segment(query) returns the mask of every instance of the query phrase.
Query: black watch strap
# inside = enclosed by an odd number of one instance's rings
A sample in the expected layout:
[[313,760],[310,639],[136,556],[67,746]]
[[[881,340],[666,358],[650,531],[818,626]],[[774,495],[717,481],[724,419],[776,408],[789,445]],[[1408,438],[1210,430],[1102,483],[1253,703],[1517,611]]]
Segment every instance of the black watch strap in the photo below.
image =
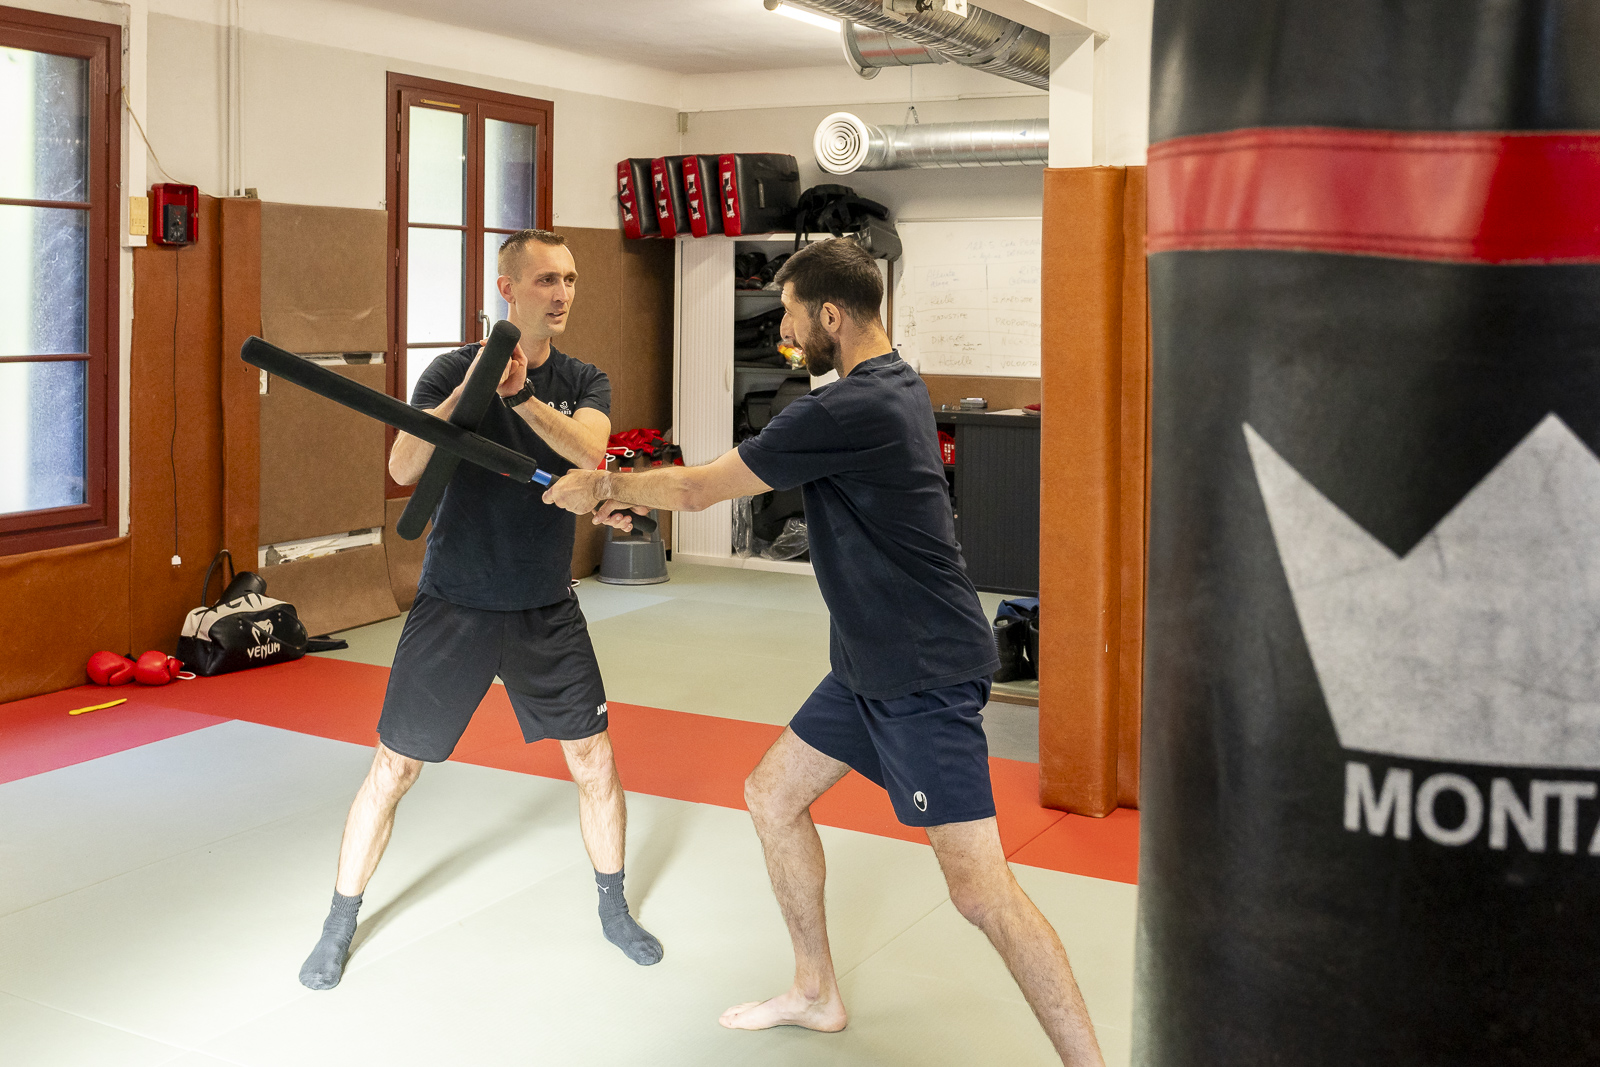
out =
[[507,407],[514,409],[534,396],[534,387],[530,377],[516,394],[501,398]]

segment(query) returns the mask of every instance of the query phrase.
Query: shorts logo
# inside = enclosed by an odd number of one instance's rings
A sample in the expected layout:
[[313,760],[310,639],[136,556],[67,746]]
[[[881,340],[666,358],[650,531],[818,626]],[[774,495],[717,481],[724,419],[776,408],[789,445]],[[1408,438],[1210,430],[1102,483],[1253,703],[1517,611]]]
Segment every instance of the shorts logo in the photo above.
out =
[[596,711],[596,715],[605,715],[607,712],[607,704],[603,703],[597,706]]
[[928,801],[926,795],[920,791],[916,791],[913,795],[913,801],[915,805],[920,812],[927,812]]

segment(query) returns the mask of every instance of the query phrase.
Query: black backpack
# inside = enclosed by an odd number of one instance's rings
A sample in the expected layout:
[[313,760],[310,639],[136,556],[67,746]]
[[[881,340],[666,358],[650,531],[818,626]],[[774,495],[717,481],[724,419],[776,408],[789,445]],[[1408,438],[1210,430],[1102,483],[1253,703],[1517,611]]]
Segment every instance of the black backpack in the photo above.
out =
[[901,243],[887,207],[877,202],[857,195],[852,188],[834,184],[812,186],[800,195],[795,213],[796,250],[811,232],[826,232],[835,237],[852,235],[875,257],[891,261],[897,259],[901,252]]

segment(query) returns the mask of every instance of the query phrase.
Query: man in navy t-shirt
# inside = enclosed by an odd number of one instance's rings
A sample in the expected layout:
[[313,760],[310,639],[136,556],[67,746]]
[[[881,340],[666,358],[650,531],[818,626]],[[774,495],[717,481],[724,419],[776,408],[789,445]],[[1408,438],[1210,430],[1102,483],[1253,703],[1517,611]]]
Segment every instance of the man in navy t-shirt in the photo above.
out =
[[[496,676],[501,678],[526,742],[557,738],[579,792],[580,830],[596,872],[603,934],[637,963],[650,965],[663,958],[660,943],[631,918],[623,892],[625,804],[608,737],[606,698],[584,618],[571,588],[574,516],[543,501],[533,488],[466,462],[458,466],[433,517],[417,597],[406,619],[386,692],[374,763],[351,808],[342,841],[333,904],[320,939],[299,973],[310,989],[329,989],[340,981],[362,895],[387,843],[398,804],[426,763],[447,760]],[[500,248],[498,288],[522,337],[477,432],[534,459],[551,473],[594,467],[603,459],[609,436],[610,383],[604,373],[555,349],[551,342],[567,328],[577,276],[573,258],[559,234],[527,229],[508,237]],[[482,346],[476,343],[436,357],[419,378],[411,403],[444,419],[451,415]],[[419,481],[434,446],[400,432],[390,458],[390,474],[402,486]]]
[[1101,1064],[1095,1036],[1060,940],[1011,875],[998,837],[981,714],[998,661],[993,636],[958,549],[929,393],[918,375],[892,351],[878,313],[884,290],[875,262],[850,238],[821,241],[793,255],[777,275],[786,312],[784,334],[799,342],[813,375],[838,370],[841,379],[793,402],[759,434],[709,465],[629,475],[574,470],[548,489],[544,499],[615,525],[627,524],[627,505],[697,511],[721,500],[802,486],[811,557],[820,589],[830,611],[832,668],[746,782],[746,796],[797,956],[794,985],[776,998],[732,1007],[720,1019],[730,1029],[762,1029],[786,1023],[835,1032],[847,1022],[828,946],[823,904],[824,859],[809,806],[852,767],[887,789],[900,822],[926,828],[958,910],[989,935],[1066,1064]]

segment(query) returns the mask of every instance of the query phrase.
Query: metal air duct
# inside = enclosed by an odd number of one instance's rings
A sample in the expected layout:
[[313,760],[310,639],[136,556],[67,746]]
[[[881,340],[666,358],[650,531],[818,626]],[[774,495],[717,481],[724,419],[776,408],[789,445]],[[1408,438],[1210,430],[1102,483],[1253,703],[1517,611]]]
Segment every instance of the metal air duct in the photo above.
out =
[[826,116],[815,132],[813,146],[818,165],[831,174],[914,168],[958,168],[992,166],[1044,165],[1048,158],[1049,132],[1047,119],[1032,119],[876,127],[845,111]]
[[944,54],[927,46],[903,39],[882,31],[864,27],[844,20],[841,24],[841,34],[847,61],[859,76],[866,79],[874,78],[881,68],[945,63],[949,61]]
[[[783,0],[783,2],[851,23],[864,28],[885,33],[944,56],[951,61],[989,72],[1038,89],[1049,88],[1049,40],[1048,35],[969,3],[965,17],[942,11],[919,12],[903,16],[885,10],[881,0]],[[892,59],[887,62],[856,65],[857,72],[872,77],[863,69],[903,64]],[[849,55],[849,34],[845,44]]]

